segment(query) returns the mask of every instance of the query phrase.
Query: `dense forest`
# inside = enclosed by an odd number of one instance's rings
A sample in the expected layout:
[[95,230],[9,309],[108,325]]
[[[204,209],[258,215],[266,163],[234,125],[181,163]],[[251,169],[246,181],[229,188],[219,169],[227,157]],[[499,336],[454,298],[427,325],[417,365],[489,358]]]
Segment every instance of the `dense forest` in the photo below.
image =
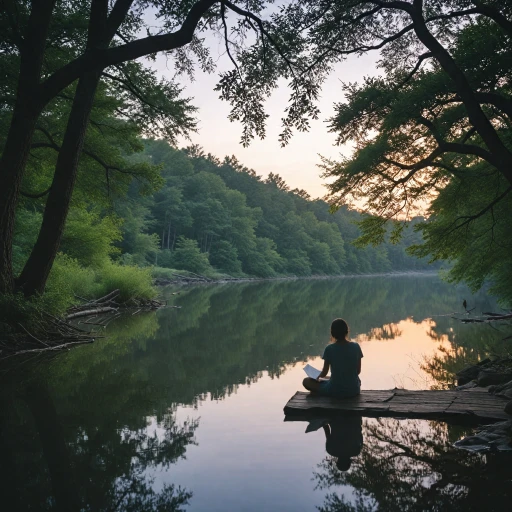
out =
[[[103,183],[105,197],[98,203],[99,189],[85,180],[90,171],[89,165],[84,166],[84,183],[80,179],[61,242],[60,251],[50,277],[49,288],[69,285],[69,294],[94,295],[107,290],[103,281],[113,279],[112,274],[123,273],[140,278],[140,287],[149,275],[170,278],[184,270],[212,277],[233,276],[269,277],[353,274],[430,269],[427,261],[407,255],[406,247],[422,240],[409,223],[408,235],[397,244],[387,243],[376,247],[356,248],[352,242],[361,234],[356,224],[362,217],[357,211],[344,208],[330,214],[328,204],[320,199],[313,199],[303,190],[291,190],[277,174],[270,173],[265,180],[231,156],[221,161],[194,146],[180,151],[163,140],[137,140],[142,151],[123,159],[124,168],[149,169],[154,182],[150,183],[147,174],[142,180],[132,176],[121,185],[114,179]],[[13,256],[16,271],[22,270],[41,223],[44,198],[26,197],[19,210]],[[138,267],[146,269],[145,273],[137,272]]]
[[[237,161],[235,157],[227,157],[221,161],[210,155],[204,155],[199,148],[194,147],[178,152],[162,141],[147,141],[145,153],[154,163],[162,166],[164,186],[150,198],[147,206],[153,218],[152,226],[160,236],[160,251],[157,258],[161,265],[207,273],[212,265],[215,269],[234,275],[246,274],[261,277],[270,277],[278,275],[336,275],[344,273],[371,273],[395,270],[417,270],[429,267],[426,259],[419,260],[406,254],[405,250],[408,245],[421,242],[421,236],[410,229],[402,242],[395,245],[389,243],[376,247],[357,248],[351,243],[361,234],[355,222],[362,220],[360,213],[343,208],[330,215],[328,203],[311,198],[305,190],[290,189],[279,175],[270,172],[265,180]],[[127,244],[123,247],[124,252],[133,253],[134,247]],[[199,252],[209,256],[201,258]]]

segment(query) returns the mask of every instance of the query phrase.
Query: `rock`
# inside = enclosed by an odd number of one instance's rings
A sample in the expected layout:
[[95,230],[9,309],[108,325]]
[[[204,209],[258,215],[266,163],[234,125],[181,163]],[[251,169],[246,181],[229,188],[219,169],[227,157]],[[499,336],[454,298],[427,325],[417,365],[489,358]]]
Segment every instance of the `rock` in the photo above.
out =
[[468,366],[463,369],[456,374],[457,378],[457,382],[458,386],[464,385],[477,378],[480,371],[484,367],[492,361],[488,358],[486,358],[478,363],[470,366]]
[[512,420],[509,420],[489,425],[487,425],[473,435],[468,436],[461,440],[454,443],[456,447],[475,452],[498,451],[512,451]]
[[512,380],[504,384],[491,386],[490,385],[489,392],[498,396],[499,396],[512,399]]
[[478,386],[484,387],[492,385],[502,384],[507,382],[512,379],[512,373],[508,372],[504,373],[497,370],[491,369],[481,369],[478,374],[477,379]]
[[478,384],[474,381],[473,380],[463,385],[457,386],[455,389],[459,391],[460,390],[464,390],[471,389],[475,387],[478,387]]
[[477,366],[472,366],[464,369],[457,373],[457,385],[459,386],[464,385],[468,383],[477,378],[478,374],[480,370]]
[[506,405],[504,409],[504,410],[507,414],[512,415],[512,401],[509,401]]

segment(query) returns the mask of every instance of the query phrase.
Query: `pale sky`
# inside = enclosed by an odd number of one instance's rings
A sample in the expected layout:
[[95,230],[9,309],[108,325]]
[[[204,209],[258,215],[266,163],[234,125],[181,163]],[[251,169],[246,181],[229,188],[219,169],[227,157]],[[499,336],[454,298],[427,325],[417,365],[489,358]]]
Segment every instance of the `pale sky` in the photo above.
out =
[[[361,81],[364,76],[370,76],[378,74],[375,64],[379,56],[377,51],[362,57],[351,56],[345,62],[338,64],[334,72],[325,83],[319,105],[321,113],[319,120],[312,123],[309,133],[295,133],[287,147],[281,149],[278,139],[281,128],[281,119],[289,97],[289,92],[285,84],[275,92],[266,105],[267,112],[270,116],[267,120],[267,135],[265,140],[254,140],[249,148],[245,148],[240,144],[241,128],[240,123],[231,123],[228,119],[230,108],[229,104],[219,99],[219,93],[213,91],[219,77],[216,73],[209,75],[198,70],[195,82],[190,82],[187,77],[183,77],[182,82],[185,87],[184,96],[193,98],[192,103],[200,109],[197,113],[199,132],[191,136],[191,141],[182,140],[181,145],[199,144],[206,151],[221,159],[227,155],[235,155],[240,162],[265,177],[271,172],[279,174],[291,188],[305,189],[313,197],[322,197],[325,193],[324,181],[319,175],[321,171],[317,166],[320,162],[319,154],[336,159],[340,154],[349,155],[352,148],[345,146],[335,146],[335,134],[328,133],[325,121],[334,113],[333,104],[342,100],[341,82],[352,82]],[[215,39],[211,38],[212,43],[210,46],[212,57],[217,60],[219,69],[223,69],[227,64],[223,49]],[[172,67],[167,67],[166,56],[159,56],[156,63],[158,71],[170,79],[174,74]]]

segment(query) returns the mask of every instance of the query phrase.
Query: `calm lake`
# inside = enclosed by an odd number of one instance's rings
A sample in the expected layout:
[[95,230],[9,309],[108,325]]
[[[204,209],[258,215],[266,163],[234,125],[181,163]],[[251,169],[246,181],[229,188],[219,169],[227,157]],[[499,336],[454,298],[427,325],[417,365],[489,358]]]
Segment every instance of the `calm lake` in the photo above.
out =
[[338,470],[337,458],[326,451],[326,429],[299,421],[284,421],[283,406],[301,386],[305,362],[321,368],[321,355],[328,340],[331,319],[342,316],[350,323],[352,339],[360,343],[364,354],[361,377],[363,389],[388,389],[396,386],[414,389],[442,388],[453,384],[453,372],[470,360],[507,350],[506,334],[487,325],[463,324],[451,317],[454,312],[463,313],[463,299],[474,312],[500,311],[494,300],[482,292],[472,297],[466,288],[446,284],[434,275],[401,276],[239,283],[161,289],[172,305],[181,306],[143,315],[123,317],[108,327],[108,337],[52,357],[6,360],[1,368],[0,477],[2,510],[117,511],[342,511],[405,510],[424,511],[510,510],[512,464],[492,455],[480,456],[451,448],[451,444],[470,429],[431,421],[353,418],[347,423],[329,424],[335,445],[327,448],[353,457],[349,471]]

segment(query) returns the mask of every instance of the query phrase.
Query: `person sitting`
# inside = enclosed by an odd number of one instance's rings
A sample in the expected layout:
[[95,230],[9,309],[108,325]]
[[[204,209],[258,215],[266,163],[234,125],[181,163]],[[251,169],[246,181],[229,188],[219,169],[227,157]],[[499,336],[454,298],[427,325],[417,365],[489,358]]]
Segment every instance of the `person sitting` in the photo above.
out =
[[[333,321],[331,325],[331,342],[325,349],[322,357],[324,361],[324,365],[321,373],[317,379],[307,378],[303,379],[303,386],[308,390],[312,392],[327,396],[342,398],[352,397],[360,394],[360,390],[361,382],[359,376],[361,369],[361,361],[363,354],[359,344],[352,342],[347,339],[349,332],[348,324],[343,319],[339,318]],[[325,378],[331,368],[331,377],[328,379]]]

